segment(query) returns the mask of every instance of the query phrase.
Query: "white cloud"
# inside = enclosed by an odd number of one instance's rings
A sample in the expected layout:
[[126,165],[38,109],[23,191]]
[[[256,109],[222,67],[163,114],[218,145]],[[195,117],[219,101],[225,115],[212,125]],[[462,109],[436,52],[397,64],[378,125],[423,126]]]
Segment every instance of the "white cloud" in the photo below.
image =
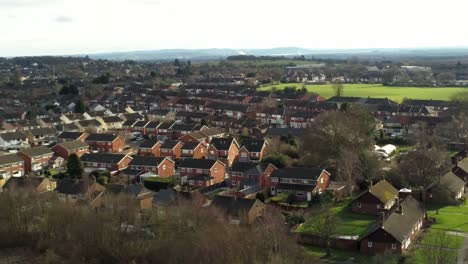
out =
[[[7,25],[0,27],[2,42],[0,46],[0,56],[51,54],[68,54],[131,50],[174,48],[265,48],[287,46],[298,46],[308,48],[390,48],[427,46],[468,46],[468,35],[464,34],[466,22],[464,18],[468,3],[462,0],[410,0],[353,0],[291,0],[287,1],[265,0],[240,0],[234,1],[218,0],[66,0],[0,0],[0,24]],[[23,41],[27,39],[45,39],[45,41]]]

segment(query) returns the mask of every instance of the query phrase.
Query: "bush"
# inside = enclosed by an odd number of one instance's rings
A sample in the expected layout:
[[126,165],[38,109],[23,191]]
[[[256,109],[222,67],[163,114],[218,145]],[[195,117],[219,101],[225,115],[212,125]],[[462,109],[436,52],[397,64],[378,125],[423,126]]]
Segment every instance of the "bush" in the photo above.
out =
[[277,168],[282,168],[286,167],[288,158],[286,155],[279,153],[274,153],[262,159],[262,162],[274,164]]
[[284,214],[285,218],[287,224],[291,226],[295,226],[305,222],[305,220],[304,216],[300,214],[292,213],[285,212]]
[[102,185],[106,185],[108,183],[109,179],[107,176],[99,176],[96,181],[100,184]]
[[260,201],[264,202],[266,198],[266,195],[262,192],[260,192],[256,194],[256,199],[260,200]]

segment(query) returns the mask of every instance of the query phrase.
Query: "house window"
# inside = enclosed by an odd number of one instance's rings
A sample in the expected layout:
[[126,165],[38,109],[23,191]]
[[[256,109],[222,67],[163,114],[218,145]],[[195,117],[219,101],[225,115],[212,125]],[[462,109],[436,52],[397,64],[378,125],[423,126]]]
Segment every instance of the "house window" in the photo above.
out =
[[298,197],[299,196],[303,196],[305,194],[302,192],[297,192]]
[[368,241],[368,247],[371,248],[372,246],[372,241]]
[[163,170],[166,170],[167,168],[167,166],[165,165],[163,165]]
[[192,172],[192,170],[193,169],[189,168],[188,167],[187,172],[191,173],[189,172]]
[[181,172],[185,172],[185,168],[181,168]]
[[359,208],[363,207],[362,206],[362,205],[359,201],[357,204],[358,209]]
[[321,177],[320,181],[323,185],[324,180],[323,182],[323,177],[322,179]]
[[246,158],[247,157],[247,153],[243,152],[241,153],[241,157]]
[[392,249],[396,249],[396,244],[394,243],[392,243]]

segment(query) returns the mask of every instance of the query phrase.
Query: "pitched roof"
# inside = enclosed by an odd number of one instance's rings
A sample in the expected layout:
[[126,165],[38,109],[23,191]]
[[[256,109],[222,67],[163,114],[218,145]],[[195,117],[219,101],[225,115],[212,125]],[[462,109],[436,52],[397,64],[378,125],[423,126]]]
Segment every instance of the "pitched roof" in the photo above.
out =
[[400,242],[403,242],[406,238],[410,236],[413,228],[418,221],[422,218],[425,213],[423,208],[420,202],[413,198],[414,197],[408,196],[401,204],[401,212],[394,211],[383,223],[382,228]]
[[373,194],[376,197],[383,203],[385,204],[395,198],[398,194],[398,190],[385,180],[381,180],[376,184],[369,189],[369,193]]
[[62,139],[78,139],[80,137],[84,134],[86,133],[80,132],[61,132],[63,133],[59,134],[57,138]]
[[73,140],[71,141],[67,141],[62,143],[56,144],[58,145],[65,149],[69,150],[73,150],[76,149],[89,147],[89,145],[79,140]]
[[31,133],[33,136],[48,135],[53,135],[57,132],[56,131],[55,129],[46,127],[47,128],[40,128],[32,129],[27,132]]
[[0,134],[0,136],[3,140],[7,141],[18,140],[23,140],[27,138],[26,134],[22,132],[10,132],[6,133]]
[[35,188],[41,184],[44,180],[46,178],[40,177],[11,177],[5,184],[3,187],[4,189],[15,188],[24,188],[31,187]]
[[150,121],[146,126],[146,128],[157,128],[161,123],[157,121]]
[[156,139],[149,139],[144,141],[140,144],[139,148],[153,148],[159,141]]
[[215,147],[218,150],[229,150],[229,149],[231,145],[232,144],[236,142],[234,139],[235,138],[213,138],[210,143],[210,145]]
[[0,165],[13,164],[11,163],[23,162],[23,161],[20,157],[15,154],[8,154],[0,156]]
[[201,133],[206,136],[211,137],[211,136],[220,135],[224,133],[224,132],[221,128],[215,127],[211,128],[209,128],[200,130],[200,134]]
[[132,125],[134,126],[132,127],[145,127],[148,123],[148,121],[138,121]]
[[60,193],[69,194],[78,194],[87,192],[88,188],[90,187],[93,182],[82,180],[81,180],[77,182],[75,180],[69,179],[62,179],[57,182],[57,184],[56,191]]
[[215,196],[212,202],[213,205],[227,211],[225,212],[231,215],[238,216],[243,212],[247,212],[251,210],[251,209],[257,201],[261,203],[259,200],[255,199],[250,199],[233,197],[217,195],[218,196]]
[[465,172],[468,173],[468,158],[464,158],[464,159],[459,162],[458,162],[457,166]]
[[107,141],[111,142],[115,140],[118,136],[114,134],[91,134],[84,140],[87,141]]
[[261,151],[263,147],[265,143],[266,145],[266,141],[262,139],[247,139],[242,142],[242,146],[246,148],[249,152],[261,152]]
[[454,193],[458,193],[462,188],[464,185],[465,187],[465,182],[457,176],[452,172],[451,171],[442,176],[441,179],[441,184],[447,187],[450,191]]
[[236,172],[240,172],[250,174],[262,174],[266,168],[271,164],[267,163],[249,162],[248,162],[234,162],[231,167],[231,171]]
[[90,162],[103,163],[107,163],[116,164],[123,160],[126,156],[127,155],[121,154],[100,153],[87,153],[82,156],[81,156],[80,160],[83,162]]
[[216,160],[202,159],[195,159],[187,158],[189,159],[184,159],[180,162],[179,167],[184,168],[194,168],[207,169],[211,169],[217,161]]
[[132,161],[128,164],[131,166],[159,166],[160,163],[166,159],[167,158],[162,157],[144,156],[140,156],[136,155],[131,157],[133,158]]
[[324,169],[314,168],[299,167],[296,167],[292,168],[283,168],[276,170],[272,173],[270,177],[300,179],[317,180],[321,174],[323,170]]
[[161,148],[169,149],[173,149],[176,145],[180,144],[181,142],[177,140],[167,140],[162,143]]
[[109,184],[106,186],[106,190],[110,192],[110,193],[117,194],[123,193],[128,195],[138,197],[136,198],[141,198],[152,197],[152,192],[143,186],[138,184],[131,184],[126,186],[121,184]]
[[102,117],[102,120],[106,123],[112,123],[123,122],[123,121],[120,117],[116,116],[105,116],[107,117]]
[[38,146],[40,147],[36,147],[25,149],[20,150],[22,153],[29,157],[33,157],[38,156],[49,154],[53,154],[53,151],[48,148],[44,146]]
[[185,150],[193,150],[199,145],[203,143],[200,142],[187,142],[183,144],[182,149]]

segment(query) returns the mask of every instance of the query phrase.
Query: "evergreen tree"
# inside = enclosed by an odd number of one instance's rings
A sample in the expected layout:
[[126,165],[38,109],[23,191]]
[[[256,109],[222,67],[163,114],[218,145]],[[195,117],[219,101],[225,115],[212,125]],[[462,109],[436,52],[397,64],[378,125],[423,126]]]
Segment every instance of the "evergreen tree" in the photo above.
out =
[[85,110],[85,106],[84,103],[80,100],[79,99],[76,103],[74,110],[75,113],[84,113],[86,109]]
[[76,179],[77,178],[81,178],[82,175],[84,171],[84,169],[80,159],[79,158],[79,157],[74,153],[70,155],[67,162],[67,174],[68,174],[70,178]]

